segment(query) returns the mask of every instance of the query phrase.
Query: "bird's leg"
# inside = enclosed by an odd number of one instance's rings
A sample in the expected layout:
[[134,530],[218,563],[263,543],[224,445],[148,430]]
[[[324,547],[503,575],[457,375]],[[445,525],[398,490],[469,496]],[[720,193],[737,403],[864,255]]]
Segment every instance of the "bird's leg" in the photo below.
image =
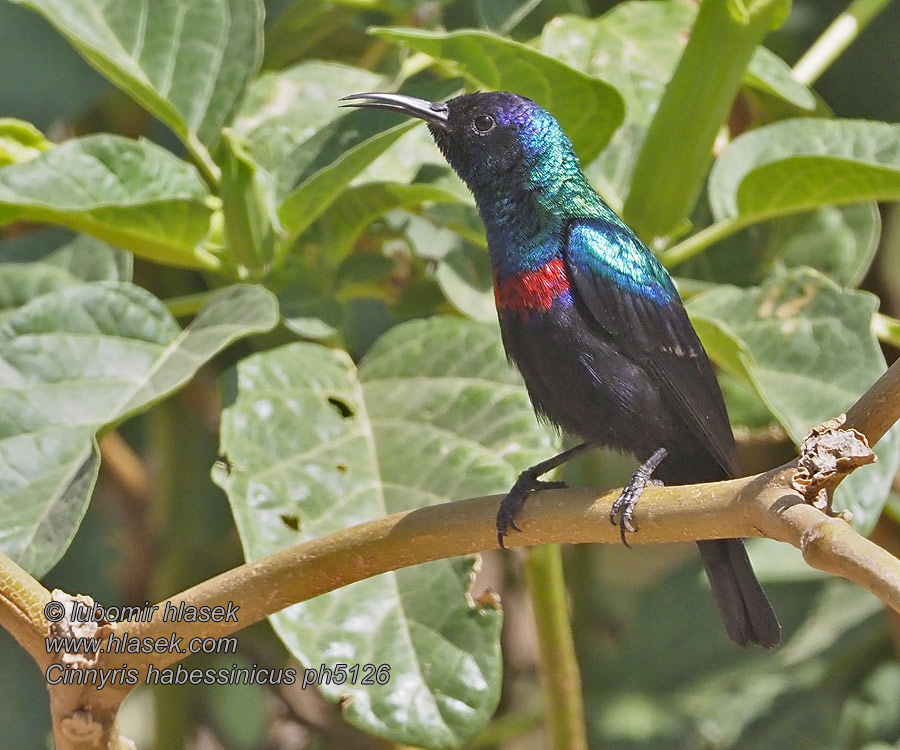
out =
[[651,478],[654,471],[665,458],[668,453],[666,449],[661,447],[654,452],[645,462],[634,471],[631,478],[611,508],[610,515],[610,523],[619,526],[622,543],[627,547],[631,547],[626,540],[626,532],[635,532],[632,522],[634,509],[641,494],[647,485],[662,485],[662,481]]
[[520,511],[528,494],[533,490],[557,488],[566,488],[565,482],[557,481],[544,481],[537,478],[560,466],[586,450],[593,447],[592,443],[586,442],[564,451],[527,469],[521,473],[513,486],[501,502],[496,518],[496,524],[499,547],[504,548],[504,539],[510,528],[517,531],[521,531],[515,523],[515,519]]

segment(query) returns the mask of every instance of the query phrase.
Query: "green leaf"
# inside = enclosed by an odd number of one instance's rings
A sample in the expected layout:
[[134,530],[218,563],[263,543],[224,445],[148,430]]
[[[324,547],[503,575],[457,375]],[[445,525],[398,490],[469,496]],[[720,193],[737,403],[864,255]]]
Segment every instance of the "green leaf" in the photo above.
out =
[[[36,240],[42,246],[40,251],[35,244],[25,253],[19,253],[17,239],[0,244],[0,254],[6,259],[22,262],[33,261],[54,266],[62,269],[83,282],[104,281],[130,281],[132,277],[133,259],[131,254],[114,247],[87,235],[77,235],[71,239],[54,247],[45,240],[51,231],[39,231],[25,236]],[[23,250],[28,246],[24,243],[20,246]]]
[[[261,166],[269,171],[282,173],[293,152],[302,144],[331,122],[345,115],[346,111],[338,107],[340,95],[378,89],[381,77],[367,70],[350,66],[318,61],[308,61],[284,70],[263,74],[253,83],[233,124],[234,131],[247,139],[252,155]],[[289,174],[282,179],[290,183],[295,179],[295,175]]]
[[473,319],[485,322],[495,322],[497,317],[493,291],[492,274],[489,258],[484,249],[475,247],[470,243],[461,240],[441,259],[435,272],[435,277],[448,301],[458,310]]
[[877,205],[873,202],[840,206],[823,206],[812,212],[788,217],[772,222],[769,242],[780,251],[780,260],[787,268],[811,267],[822,272],[840,285],[853,288],[861,283],[875,257],[881,233],[881,220]]
[[58,224],[90,234],[154,261],[186,267],[216,269],[220,261],[200,247],[208,231],[212,212],[209,193],[195,168],[163,149],[145,140],[134,141],[114,135],[96,135],[69,141],[26,163],[0,168],[0,226],[21,219]]
[[224,129],[216,161],[222,169],[220,193],[227,247],[239,263],[238,276],[262,277],[272,265],[278,236],[283,233],[277,215],[274,179],[272,175],[256,163],[249,152],[249,143],[229,129]]
[[189,146],[208,147],[217,140],[221,127],[228,122],[241,100],[248,82],[259,67],[262,51],[262,27],[264,10],[262,0],[201,0],[147,3],[140,0],[118,0],[112,3],[98,3],[91,0],[12,0],[40,13],[70,41],[87,62],[165,123]]
[[127,283],[101,282],[69,287],[33,299],[0,324],[0,410],[4,415],[0,430],[0,549],[38,577],[58,560],[74,536],[88,503],[99,464],[95,435],[102,427],[113,425],[183,386],[204,362],[237,338],[271,328],[278,319],[273,295],[259,287],[233,286],[216,293],[187,329],[182,332],[163,304],[145,290]]
[[738,216],[743,221],[757,220],[801,211],[832,203],[843,204],[869,200],[900,200],[900,125],[856,120],[832,120],[801,118],[773,124],[747,133],[736,139],[715,164],[709,179],[710,205],[718,221]]
[[[342,325],[344,317],[344,309],[332,290],[315,278],[300,278],[287,285],[278,295],[279,305],[284,325],[295,334],[304,338],[318,341],[330,338],[335,335]],[[309,269],[311,275],[321,273],[316,269]]]
[[373,111],[357,111],[342,119],[330,132],[319,131],[313,148],[318,153],[312,164],[301,172],[297,188],[286,196],[279,209],[279,217],[291,240],[298,237],[314,222],[343,191],[353,178],[405,132],[415,125],[415,120],[394,125],[382,112],[373,117]]
[[39,130],[29,123],[11,118],[0,118],[0,167],[15,163],[25,162],[37,157],[53,145],[43,135]]
[[[798,445],[811,428],[845,411],[885,370],[885,360],[872,330],[872,320],[878,300],[868,293],[841,289],[824,276],[810,269],[797,269],[773,276],[761,286],[747,289],[723,286],[690,299],[688,307],[710,356],[725,369],[750,381],[771,411]],[[866,532],[872,528],[880,512],[900,462],[900,431],[894,429],[874,447],[879,459],[875,465],[857,470],[839,486],[835,506],[853,511],[855,524]],[[719,333],[715,336],[707,335],[711,329]]]
[[440,172],[448,176],[440,181],[442,187],[455,190],[471,202],[471,195],[460,179],[449,168],[445,159],[437,147],[431,135],[426,127],[416,127],[403,135],[362,171],[353,181],[354,187],[369,182],[409,183],[414,181],[434,183],[434,179],[425,179],[421,174],[424,170],[426,174]]
[[801,109],[811,111],[816,108],[816,98],[809,88],[796,80],[793,76],[790,66],[783,60],[765,47],[761,46],[755,50],[744,76],[745,83],[759,90],[779,97],[785,101]]
[[392,210],[412,207],[431,202],[459,202],[459,195],[442,187],[425,183],[408,184],[381,182],[372,182],[347,189],[325,211],[310,230],[325,247],[324,255],[332,263],[340,262],[350,251],[357,238],[372,221]]
[[[297,543],[400,510],[504,490],[524,467],[553,452],[553,439],[537,425],[524,388],[506,362],[496,328],[454,318],[435,318],[399,325],[380,338],[356,369],[346,353],[309,344],[295,344],[244,359],[237,367],[237,399],[222,415],[222,448],[233,468],[214,477],[228,494],[248,560],[255,559]],[[500,612],[474,603],[468,595],[475,560],[457,558],[387,573],[299,604],[271,617],[274,627],[295,656],[308,666],[389,662],[391,679],[386,685],[323,685],[320,690],[331,700],[342,698],[346,718],[366,731],[402,743],[429,748],[459,748],[485,724],[497,704],[501,675],[499,642]]]
[[131,256],[89,236],[79,235],[55,249],[49,249],[49,232],[37,232],[35,238],[29,234],[17,239],[0,243],[0,322],[16,309],[35,297],[67,287],[94,281],[127,281],[131,279],[132,261]]
[[294,0],[285,8],[276,10],[277,15],[272,22],[273,7],[268,8],[263,67],[269,70],[281,70],[302,59],[315,56],[314,51],[315,46],[353,17],[349,9],[336,7],[334,3],[323,0]]
[[372,31],[382,38],[402,44],[441,60],[452,62],[463,74],[477,85],[490,89],[510,90],[531,98],[552,113],[571,139],[576,150],[585,162],[597,155],[623,121],[624,109],[622,98],[612,86],[593,78],[531,47],[486,32],[471,30],[448,32],[432,32],[414,29],[378,28]]

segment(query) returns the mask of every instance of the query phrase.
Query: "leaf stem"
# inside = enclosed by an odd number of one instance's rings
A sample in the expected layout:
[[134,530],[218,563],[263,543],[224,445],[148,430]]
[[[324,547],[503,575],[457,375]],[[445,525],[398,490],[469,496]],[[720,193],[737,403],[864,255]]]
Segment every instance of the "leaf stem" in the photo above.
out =
[[550,544],[531,548],[525,567],[525,576],[534,609],[541,663],[540,676],[545,701],[544,720],[547,734],[546,746],[555,750],[586,750],[587,744],[580,676],[573,642],[560,545]]
[[215,190],[218,186],[221,178],[221,172],[219,168],[213,160],[206,146],[201,143],[193,133],[188,133],[183,140],[189,152],[194,159],[208,185]]
[[492,750],[506,742],[513,740],[541,727],[542,717],[539,712],[531,710],[524,710],[518,713],[511,713],[497,717],[466,746],[466,750]]
[[828,27],[806,52],[795,65],[792,72],[795,79],[806,85],[814,83],[849,46],[866,26],[889,4],[892,0],[854,0]]
[[717,242],[735,233],[746,226],[765,219],[758,217],[752,220],[748,220],[739,216],[735,216],[713,224],[688,237],[667,250],[659,254],[659,259],[665,266],[670,267],[683,263]]
[[172,315],[177,318],[187,317],[196,315],[199,311],[216,292],[218,290],[206,290],[201,292],[175,297],[164,300],[164,304]]

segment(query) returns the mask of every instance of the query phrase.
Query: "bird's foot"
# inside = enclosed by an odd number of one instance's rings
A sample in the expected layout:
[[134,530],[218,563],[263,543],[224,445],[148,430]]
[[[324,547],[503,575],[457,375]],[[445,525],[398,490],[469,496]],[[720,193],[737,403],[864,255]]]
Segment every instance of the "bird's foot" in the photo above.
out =
[[566,482],[556,481],[542,481],[539,477],[559,467],[576,456],[592,447],[592,443],[583,443],[566,450],[523,471],[509,492],[502,501],[496,517],[496,523],[499,547],[504,548],[504,538],[508,533],[509,529],[520,531],[515,521],[529,493],[534,490],[538,490],[567,487]]
[[538,465],[522,472],[513,486],[501,502],[496,518],[496,524],[499,547],[504,548],[504,538],[510,530],[522,531],[516,524],[515,520],[522,508],[529,493],[536,490],[566,488],[566,483],[561,481],[546,481],[538,479],[542,471],[536,471],[541,467]]
[[646,486],[661,486],[664,482],[652,478],[652,474],[668,453],[665,448],[659,448],[633,473],[631,478],[617,499],[612,505],[609,518],[612,525],[619,525],[621,540],[626,547],[630,547],[626,537],[626,532],[634,533],[633,519],[634,509],[643,491]]

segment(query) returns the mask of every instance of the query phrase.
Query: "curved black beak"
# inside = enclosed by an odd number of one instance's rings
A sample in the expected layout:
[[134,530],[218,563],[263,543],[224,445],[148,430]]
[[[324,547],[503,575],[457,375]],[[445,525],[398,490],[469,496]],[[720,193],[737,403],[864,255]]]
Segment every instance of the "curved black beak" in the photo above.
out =
[[447,104],[442,102],[434,102],[405,95],[390,93],[370,92],[349,95],[344,97],[339,101],[348,102],[339,106],[346,107],[355,107],[381,109],[396,112],[420,119],[439,127],[447,127],[449,111]]

